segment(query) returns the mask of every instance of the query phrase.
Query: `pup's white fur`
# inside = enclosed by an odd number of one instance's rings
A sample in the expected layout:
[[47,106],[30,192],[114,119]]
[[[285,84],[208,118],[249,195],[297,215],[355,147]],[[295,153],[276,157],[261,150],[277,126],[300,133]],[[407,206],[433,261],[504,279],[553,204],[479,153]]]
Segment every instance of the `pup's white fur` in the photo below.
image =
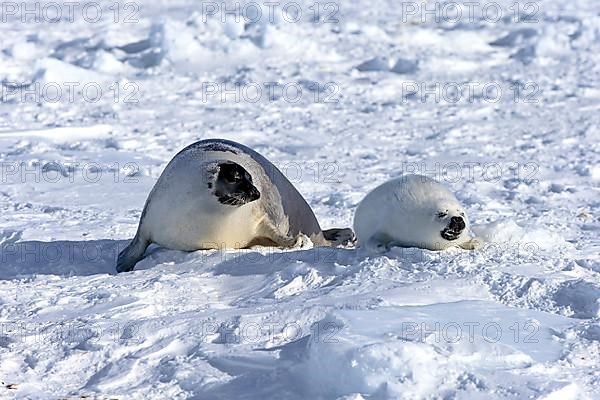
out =
[[[471,236],[467,216],[463,208],[454,195],[442,185],[433,179],[419,175],[406,175],[387,182],[374,189],[362,200],[357,209],[354,220],[354,227],[358,240],[359,245],[372,249],[386,250],[392,246],[407,247],[416,247],[434,250],[441,250],[456,246],[466,249],[474,249],[481,245],[481,240]],[[455,216],[462,217],[466,226],[458,238],[454,240],[447,240],[441,236],[441,231],[448,226],[450,219]]]

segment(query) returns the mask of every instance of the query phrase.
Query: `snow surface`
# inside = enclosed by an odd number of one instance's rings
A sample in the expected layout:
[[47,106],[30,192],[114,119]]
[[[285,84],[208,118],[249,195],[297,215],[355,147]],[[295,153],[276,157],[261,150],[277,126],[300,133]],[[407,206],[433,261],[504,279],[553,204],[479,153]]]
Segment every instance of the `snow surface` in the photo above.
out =
[[[600,397],[600,16],[600,3],[591,0],[520,2],[521,19],[515,20],[513,1],[500,1],[505,16],[495,21],[481,16],[484,3],[458,21],[406,13],[398,1],[319,3],[320,15],[315,17],[313,1],[294,2],[304,12],[297,22],[293,7],[252,23],[203,13],[202,2],[167,0],[120,5],[115,19],[113,2],[102,3],[105,18],[92,24],[77,7],[72,21],[25,21],[2,8],[0,28],[0,162],[0,398],[61,398],[85,396],[130,399],[331,399],[506,398],[583,399]],[[370,189],[405,172],[425,173],[450,187],[465,205],[476,232],[488,242],[482,250],[436,252],[396,248],[382,256],[371,256],[356,248],[268,249],[184,253],[153,247],[132,273],[115,275],[115,257],[134,234],[146,196],[170,157],[190,142],[215,137],[232,139],[257,149],[283,171],[305,196],[324,228],[351,226],[355,206]],[[275,82],[275,95],[239,99],[210,92],[216,87],[253,89]],[[456,102],[454,88],[477,82],[473,95]],[[297,102],[281,92],[286,84],[303,91]],[[487,84],[503,91],[497,98],[480,90]]]

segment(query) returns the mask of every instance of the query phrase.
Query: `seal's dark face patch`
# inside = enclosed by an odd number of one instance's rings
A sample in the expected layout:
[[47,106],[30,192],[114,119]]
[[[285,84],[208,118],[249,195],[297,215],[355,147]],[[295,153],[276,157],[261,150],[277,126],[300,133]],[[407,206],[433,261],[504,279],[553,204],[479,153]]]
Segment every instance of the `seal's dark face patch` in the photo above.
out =
[[466,227],[464,220],[461,216],[452,216],[448,224],[440,233],[443,238],[449,241],[457,240],[458,238]]
[[251,176],[243,167],[238,164],[231,162],[223,162],[218,165],[218,171],[214,185],[214,193],[220,203],[232,206],[240,206],[256,200],[260,198],[260,193],[257,188],[253,185]]

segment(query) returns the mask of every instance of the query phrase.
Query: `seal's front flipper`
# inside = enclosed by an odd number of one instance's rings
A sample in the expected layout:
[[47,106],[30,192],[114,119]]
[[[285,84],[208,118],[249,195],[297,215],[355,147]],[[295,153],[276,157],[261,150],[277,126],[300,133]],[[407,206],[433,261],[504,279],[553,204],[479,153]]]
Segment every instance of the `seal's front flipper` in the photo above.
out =
[[296,236],[276,235],[272,235],[271,238],[278,246],[286,248],[299,249],[312,248],[314,245],[310,238],[304,234],[300,233]]
[[467,250],[476,250],[484,246],[484,241],[477,237],[475,237],[470,239],[470,240],[466,242],[461,244],[460,247]]
[[298,249],[302,249],[313,248],[314,244],[310,238],[306,235],[302,233],[300,233],[296,238],[293,248]]
[[355,234],[352,229],[348,228],[336,228],[334,229],[329,229],[322,232],[325,239],[331,242],[333,246],[353,244],[356,242],[356,238]]
[[120,253],[118,257],[116,270],[120,273],[123,272],[128,272],[133,270],[136,263],[143,258],[144,253],[146,249],[149,245],[150,241],[144,238],[138,233],[126,248],[122,251]]
[[257,233],[258,239],[253,240],[251,244],[259,244],[268,243],[265,245],[272,245],[284,248],[292,248],[296,249],[301,248],[308,248],[313,247],[313,242],[311,238],[301,232],[295,235],[288,234],[281,231],[280,228],[272,224],[265,216],[261,220],[257,229]]

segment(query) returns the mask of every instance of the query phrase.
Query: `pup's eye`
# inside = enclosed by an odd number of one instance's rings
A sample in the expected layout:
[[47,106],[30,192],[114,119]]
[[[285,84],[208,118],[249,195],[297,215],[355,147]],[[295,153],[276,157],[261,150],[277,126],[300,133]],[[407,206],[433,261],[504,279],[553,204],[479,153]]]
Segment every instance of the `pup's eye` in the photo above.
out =
[[461,211],[460,216],[465,217],[465,213],[463,211],[462,213]]
[[447,213],[443,212],[438,212],[437,215],[438,218],[443,218],[447,216]]

